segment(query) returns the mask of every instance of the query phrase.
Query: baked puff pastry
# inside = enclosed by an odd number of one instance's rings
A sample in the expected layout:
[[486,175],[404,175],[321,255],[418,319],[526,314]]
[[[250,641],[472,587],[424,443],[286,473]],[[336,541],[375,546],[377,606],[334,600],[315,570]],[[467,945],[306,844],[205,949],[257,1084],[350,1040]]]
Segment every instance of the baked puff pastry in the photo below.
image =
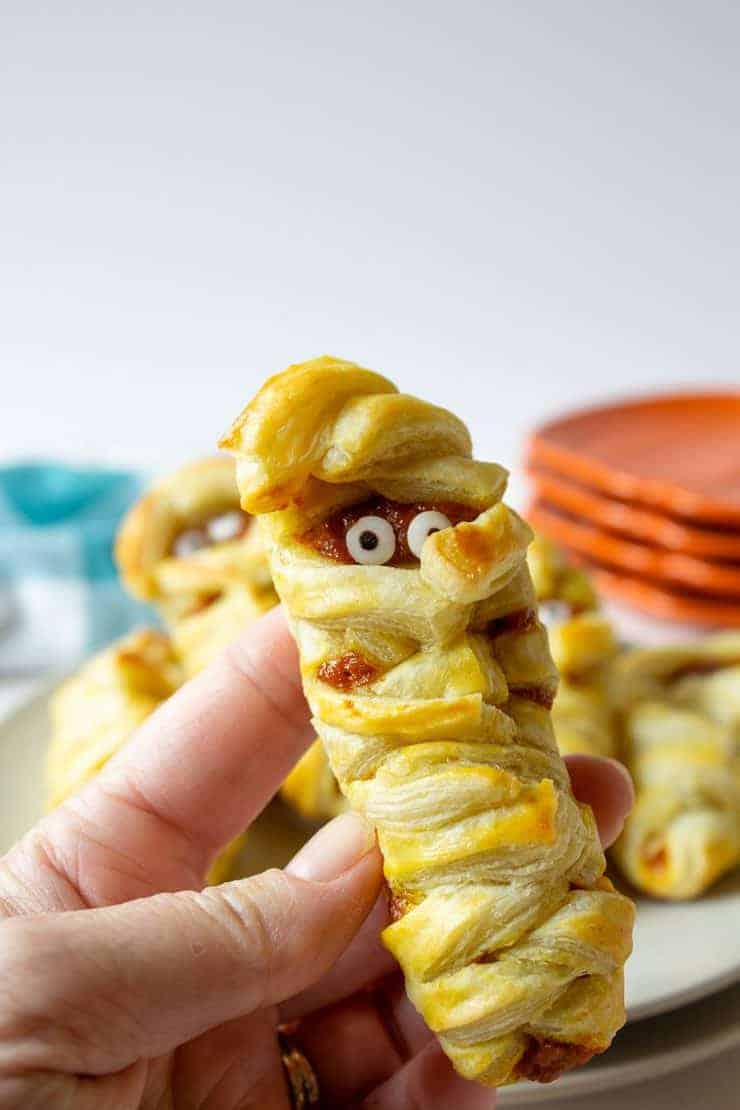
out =
[[348,807],[347,800],[341,791],[331,768],[323,745],[320,740],[315,740],[284,781],[279,794],[290,806],[302,816],[311,821],[324,821],[345,811]]
[[61,684],[51,700],[52,739],[48,749],[46,763],[48,804],[52,808],[77,791],[98,772],[153,710],[176,690],[183,680],[183,675],[166,636],[154,630],[140,630],[129,635],[93,657],[79,672]]
[[625,759],[636,785],[636,803],[612,852],[621,869],[634,885],[653,896],[670,899],[690,899],[698,896],[740,862],[740,634],[727,632],[684,646],[636,650],[625,653],[615,664],[612,674],[613,697],[621,716]]
[[[185,676],[168,637],[155,630],[143,629],[130,634],[95,656],[78,672],[61,684],[50,702],[52,735],[46,757],[47,806],[51,809],[76,792],[95,776],[151,713],[182,684]],[[211,885],[227,878],[242,842],[241,836],[227,846],[209,869],[207,880]]]
[[118,534],[116,554],[123,581],[135,596],[155,603],[170,629],[175,650],[189,677],[199,671],[250,622],[277,602],[259,533],[246,513],[240,509],[232,459],[215,456],[189,464],[158,483],[132,509]]
[[575,801],[553,735],[548,711],[558,683],[525,561],[531,531],[501,500],[507,475],[498,465],[473,461],[468,430],[455,415],[397,391],[387,379],[354,364],[326,357],[289,368],[266,383],[221,442],[235,456],[243,509],[261,516],[275,582],[299,646],[304,688],[342,793],[377,827],[394,918],[382,937],[405,973],[408,994],[461,1074],[495,1087],[524,1078],[548,1080],[606,1048],[623,1021],[623,965],[630,949],[634,907],[603,878],[604,862],[591,810]]
[[[551,654],[561,677],[551,712],[558,747],[562,755],[578,753],[614,757],[617,753],[614,717],[608,694],[608,668],[618,649],[611,624],[599,610],[599,599],[587,575],[568,561],[561,550],[539,534],[530,545],[527,557],[542,620],[547,625]],[[325,820],[346,809],[347,803],[334,778],[321,742],[316,740],[285,781],[280,792],[287,802],[303,816],[313,820]]]
[[587,575],[569,562],[561,551],[545,537],[537,535],[529,548],[528,561],[540,607],[540,614],[548,629],[550,649],[561,678],[552,710],[552,720],[559,750],[563,755],[576,753],[612,757],[617,755],[617,741],[613,713],[609,693],[609,668],[619,648],[610,622],[599,609],[599,599]]

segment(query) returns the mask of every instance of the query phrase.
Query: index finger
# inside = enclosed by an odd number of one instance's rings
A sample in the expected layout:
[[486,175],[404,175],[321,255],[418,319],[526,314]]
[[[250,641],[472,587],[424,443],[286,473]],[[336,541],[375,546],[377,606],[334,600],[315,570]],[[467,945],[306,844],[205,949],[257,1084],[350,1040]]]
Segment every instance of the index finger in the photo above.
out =
[[[50,848],[55,866],[79,889],[88,904],[99,905],[156,892],[199,885],[212,857],[262,810],[312,739],[308,709],[301,689],[296,649],[281,609],[276,609],[264,616],[202,672],[163,704],[137,731],[120,753],[77,795],[49,815],[30,835],[42,838],[47,856]],[[101,881],[107,867],[115,869],[115,882]],[[89,867],[91,844],[95,852],[95,868]]]

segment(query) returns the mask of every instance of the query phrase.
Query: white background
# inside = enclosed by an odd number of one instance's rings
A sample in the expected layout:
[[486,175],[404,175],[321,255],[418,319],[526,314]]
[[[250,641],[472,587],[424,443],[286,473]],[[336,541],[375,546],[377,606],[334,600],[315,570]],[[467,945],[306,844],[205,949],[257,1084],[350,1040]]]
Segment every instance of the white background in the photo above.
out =
[[467,418],[482,454],[515,466],[526,430],[548,413],[594,398],[678,383],[738,383],[739,11],[732,2],[395,2],[131,2],[0,0],[0,375],[0,458],[37,455],[133,462],[160,468],[209,448],[265,375],[324,350],[366,363]]

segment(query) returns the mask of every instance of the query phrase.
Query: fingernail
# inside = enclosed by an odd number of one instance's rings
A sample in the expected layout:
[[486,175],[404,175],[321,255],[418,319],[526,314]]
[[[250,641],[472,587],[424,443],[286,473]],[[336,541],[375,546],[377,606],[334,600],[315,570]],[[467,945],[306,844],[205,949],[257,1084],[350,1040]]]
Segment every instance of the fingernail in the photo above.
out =
[[335,879],[355,865],[376,844],[374,828],[358,814],[346,813],[336,818],[317,832],[314,836],[297,854],[285,869],[289,873],[305,880],[325,882]]

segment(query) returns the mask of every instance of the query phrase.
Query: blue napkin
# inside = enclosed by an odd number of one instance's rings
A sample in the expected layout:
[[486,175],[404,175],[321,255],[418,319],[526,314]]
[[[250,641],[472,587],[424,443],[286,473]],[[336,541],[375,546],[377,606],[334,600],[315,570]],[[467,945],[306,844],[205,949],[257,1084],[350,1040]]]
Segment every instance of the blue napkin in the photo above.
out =
[[50,667],[68,667],[137,624],[153,621],[150,609],[128,597],[119,582],[113,556],[114,537],[124,513],[140,495],[145,481],[135,473],[91,467],[75,467],[49,462],[31,462],[0,467],[0,673],[13,674]]

